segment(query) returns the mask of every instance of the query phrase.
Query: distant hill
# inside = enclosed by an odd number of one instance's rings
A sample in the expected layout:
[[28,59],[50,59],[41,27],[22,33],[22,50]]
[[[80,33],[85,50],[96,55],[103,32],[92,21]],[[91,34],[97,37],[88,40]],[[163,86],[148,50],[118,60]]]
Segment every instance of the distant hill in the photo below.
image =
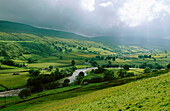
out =
[[[0,21],[0,32],[3,32],[9,34],[6,38],[3,33],[0,39],[1,40],[19,40],[26,41],[24,40],[30,41],[31,39],[31,41],[35,39],[40,40],[42,40],[38,38],[40,38],[53,37],[58,38],[62,38],[76,40],[89,41],[93,41],[98,43],[102,43],[104,45],[113,49],[119,48],[119,46],[137,46],[146,49],[161,49],[165,50],[166,49],[170,49],[169,44],[170,43],[170,39],[156,38],[145,37],[125,36],[122,37],[118,36],[104,36],[89,38],[84,36],[69,32],[53,30],[47,29],[39,28],[29,25],[18,23],[7,21]],[[13,33],[21,33],[34,35],[39,37],[37,38],[28,36],[28,37],[21,35],[16,35]],[[12,36],[9,36],[10,35]]]
[[89,39],[85,37],[77,34],[63,31],[59,31],[46,29],[33,27],[34,26],[24,24],[18,23],[7,21],[0,21],[0,32],[13,33],[24,33],[33,34],[39,36],[48,36],[53,37],[64,38],[69,39],[82,40],[86,40]]
[[112,48],[114,48],[118,45],[123,46],[138,46],[143,48],[152,49],[160,49],[164,50],[166,49],[170,49],[170,39],[157,38],[145,37],[138,37],[132,36],[120,37],[116,36],[118,37],[112,36],[102,36],[100,37],[96,37],[92,38],[92,40],[98,42],[103,43],[103,44]]

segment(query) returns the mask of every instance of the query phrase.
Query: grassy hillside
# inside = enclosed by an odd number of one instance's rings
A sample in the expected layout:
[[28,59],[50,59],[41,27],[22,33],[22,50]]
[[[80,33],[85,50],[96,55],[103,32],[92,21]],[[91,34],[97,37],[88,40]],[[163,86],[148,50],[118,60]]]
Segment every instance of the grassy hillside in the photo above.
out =
[[[59,93],[54,93],[54,92],[54,90],[43,92],[49,94],[51,91],[53,94],[49,95],[38,98],[32,99],[31,100],[9,106],[1,111],[8,111],[14,109],[17,111],[23,111],[21,110],[28,111],[44,111],[48,110],[50,111],[57,110],[62,111],[75,110],[88,111],[95,110],[93,111],[100,110],[154,110],[169,110],[169,102],[170,96],[168,92],[170,91],[169,85],[170,79],[170,72],[163,75],[155,77],[151,76],[155,76],[151,74],[147,74],[153,78],[150,78],[141,80],[114,87],[107,88],[106,87],[112,86],[117,84],[119,80],[115,83],[114,81],[106,83],[102,83],[92,84],[85,86],[82,87],[78,86],[77,89],[66,91],[66,89],[55,89],[56,92],[61,92],[59,91],[65,90],[66,92]],[[10,102],[15,102],[19,101],[18,97],[10,97],[12,98],[7,98],[9,103]],[[123,79],[124,82],[129,81],[127,80],[131,78],[129,78]],[[157,74],[155,75],[160,75],[161,74]],[[160,71],[160,73],[164,73],[162,72]],[[97,90],[98,88],[98,91],[94,91]],[[163,71],[166,72],[168,71]],[[143,75],[146,76],[148,75]],[[74,87],[69,87],[72,88]]]
[[50,37],[44,36],[42,39],[42,37],[30,34],[22,33],[10,33],[0,32],[0,54],[4,56],[17,57],[22,55],[23,54],[36,54],[44,56],[57,55],[62,55],[66,53],[73,53],[73,55],[77,55],[74,53],[82,53],[82,56],[88,54],[97,54],[98,52],[102,52],[102,50],[106,50],[102,53],[109,54],[113,54],[109,52],[113,51],[101,44],[90,41],[80,41],[71,39],[57,38]]
[[[59,102],[64,102],[67,107],[68,104],[68,107],[62,108],[59,110],[79,110],[83,111],[98,110],[166,110],[170,110],[170,103],[169,105],[170,96],[169,92],[170,92],[169,84],[170,80],[170,73],[168,73],[168,74],[157,77],[151,78],[144,80],[139,81],[130,83],[125,85],[106,89],[98,91],[82,96],[65,100]],[[70,101],[76,101],[73,105]],[[49,104],[48,108],[51,108]],[[56,105],[54,107],[57,109]],[[51,107],[52,110],[54,108],[52,107]]]
[[87,38],[80,35],[75,34],[73,33],[61,31],[52,30],[40,28],[38,28],[28,25],[14,22],[6,21],[0,21],[0,30],[1,32],[12,33],[24,33],[33,34],[41,37],[45,36],[49,36],[56,37],[56,36],[60,38],[74,39],[79,40],[86,40]]

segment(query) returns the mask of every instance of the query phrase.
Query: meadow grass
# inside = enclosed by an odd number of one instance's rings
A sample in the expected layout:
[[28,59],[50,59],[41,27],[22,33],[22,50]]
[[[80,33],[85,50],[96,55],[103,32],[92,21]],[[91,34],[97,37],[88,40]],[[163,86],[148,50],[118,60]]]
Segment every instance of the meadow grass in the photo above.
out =
[[[63,110],[61,111],[74,110],[89,111],[93,110],[97,111],[98,110],[111,110],[109,111],[118,110],[155,110],[153,111],[162,110],[170,110],[170,103],[169,105],[170,96],[169,92],[170,92],[169,84],[170,80],[170,73],[157,77],[155,77],[130,83],[124,85],[106,89],[98,91],[82,96],[74,98],[69,99],[69,101],[65,100],[65,106],[62,108],[56,106],[52,107],[52,109]],[[70,103],[70,101],[79,101],[76,103]]]
[[10,89],[20,88],[25,86],[27,82],[28,77],[29,79],[28,72],[23,72],[18,74],[21,74],[19,75],[13,75],[12,73],[4,74],[0,74],[0,84],[1,84]]
[[28,69],[20,68],[17,68],[13,69],[8,69],[0,70],[0,75],[3,74],[13,73],[18,72],[28,71]]
[[[114,86],[118,81],[122,81],[122,80],[126,82],[129,78],[125,78],[121,80],[110,82],[90,84],[86,86],[70,91],[58,94],[55,94],[35,99],[18,104],[9,106],[7,108],[3,109],[2,110],[2,111],[6,111],[14,109],[17,111],[23,111],[21,110],[28,111],[43,111],[50,110],[48,111],[55,110],[62,110],[66,111],[71,110],[81,110],[85,111],[98,110],[148,110],[157,110],[155,109],[164,110],[168,110],[169,104],[169,98],[170,96],[168,92],[170,91],[169,85],[170,79],[170,71],[168,74],[166,70],[162,72],[158,72],[154,74],[151,74],[147,77],[151,77],[153,78],[144,79],[134,82],[130,82],[130,83],[114,87],[107,88],[105,87]],[[154,77],[152,76],[160,75],[162,73],[166,73],[166,74],[160,76]],[[98,91],[94,91],[97,90],[98,88]]]
[[[77,88],[82,87],[79,85],[75,86],[73,86],[60,88],[49,90],[37,93],[30,94],[32,95],[27,98],[23,100],[27,100],[28,100],[33,98],[47,95],[53,94],[60,93],[71,90]],[[22,101],[22,99],[17,96],[13,96],[15,97],[6,97],[6,100],[7,104],[10,104],[15,103],[21,101]],[[4,104],[4,97],[0,97],[0,106],[3,106]]]
[[58,63],[32,63],[27,65],[29,66],[27,67],[34,68],[47,68],[51,65],[52,66],[58,67],[59,66],[66,66],[68,64]]
[[[116,110],[168,110],[169,106],[169,102],[170,96],[168,92],[170,91],[169,85],[170,79],[170,71],[169,73],[159,76],[151,78],[140,80],[135,82],[131,82],[120,86],[103,89],[97,91],[93,91],[93,93],[91,90],[87,91],[86,87],[87,88],[90,88],[90,86],[86,86],[82,89],[75,91],[74,90],[69,92],[58,94],[40,98],[22,103],[10,107],[10,106],[4,109],[2,109],[2,111],[6,111],[14,109],[17,111],[22,111],[20,110],[29,111],[39,111],[39,110],[43,111],[50,110],[48,111],[57,110],[65,111],[72,110],[90,111],[93,110],[111,110],[109,111]],[[101,82],[100,83],[96,84],[96,88],[98,84],[100,86]],[[86,89],[86,90],[83,91],[83,89]]]
[[6,90],[5,89],[5,88],[1,86],[0,87],[0,91]]

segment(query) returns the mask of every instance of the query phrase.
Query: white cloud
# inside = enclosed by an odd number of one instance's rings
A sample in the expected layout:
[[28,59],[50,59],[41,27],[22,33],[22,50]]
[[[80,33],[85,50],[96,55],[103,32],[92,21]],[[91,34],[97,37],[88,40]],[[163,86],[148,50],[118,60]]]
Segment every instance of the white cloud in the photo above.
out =
[[99,6],[106,7],[112,4],[112,2],[105,2],[98,5],[101,5]]
[[129,0],[128,2],[124,3],[122,8],[120,8],[119,12],[120,20],[130,26],[133,27],[137,26],[144,22],[149,21],[151,21],[157,18],[158,18],[163,15],[164,16],[166,16],[167,13],[170,13],[170,7],[169,7],[162,2],[163,1],[149,0]]
[[83,9],[88,11],[91,12],[95,10],[94,4],[95,6],[95,0],[82,0],[82,3],[81,4]]

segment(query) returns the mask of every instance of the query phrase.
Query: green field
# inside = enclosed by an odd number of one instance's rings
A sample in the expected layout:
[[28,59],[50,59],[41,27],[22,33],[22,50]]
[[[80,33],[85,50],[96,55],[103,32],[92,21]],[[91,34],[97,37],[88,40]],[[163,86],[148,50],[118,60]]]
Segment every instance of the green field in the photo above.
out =
[[[79,110],[83,111],[98,110],[111,110],[109,111],[116,110],[165,110],[170,110],[170,103],[169,105],[170,99],[170,90],[169,86],[170,80],[170,73],[168,73],[168,74],[157,77],[147,79],[131,83],[121,86],[106,89],[98,91],[82,96],[74,98],[59,101],[57,101],[66,105],[62,108],[59,107],[61,106],[56,106],[52,107],[52,103],[50,103],[43,108],[41,109],[44,110],[50,108],[50,110],[55,109],[68,111],[66,110]],[[75,103],[71,103],[70,101],[76,101]]]
[[[140,80],[135,82],[131,82],[127,84],[119,86],[107,88],[105,89],[101,89],[97,91],[94,91],[90,88],[101,86],[102,83],[92,84],[84,87],[80,89],[67,92],[59,94],[55,94],[28,101],[26,102],[15,105],[9,106],[6,108],[1,110],[4,111],[8,111],[14,109],[17,111],[25,110],[26,111],[37,111],[42,110],[40,111],[53,110],[62,110],[66,111],[71,110],[81,110],[85,111],[98,110],[169,110],[170,106],[169,105],[170,96],[168,92],[170,91],[169,85],[170,79],[170,72],[163,75],[146,79]],[[51,91],[54,92],[55,90]],[[57,93],[57,88],[56,91]]]
[[5,86],[10,89],[13,89],[23,87],[26,85],[27,81],[28,77],[29,79],[28,72],[23,72],[18,74],[21,74],[19,75],[12,75],[12,73],[4,74],[0,74],[0,84],[4,85]]

